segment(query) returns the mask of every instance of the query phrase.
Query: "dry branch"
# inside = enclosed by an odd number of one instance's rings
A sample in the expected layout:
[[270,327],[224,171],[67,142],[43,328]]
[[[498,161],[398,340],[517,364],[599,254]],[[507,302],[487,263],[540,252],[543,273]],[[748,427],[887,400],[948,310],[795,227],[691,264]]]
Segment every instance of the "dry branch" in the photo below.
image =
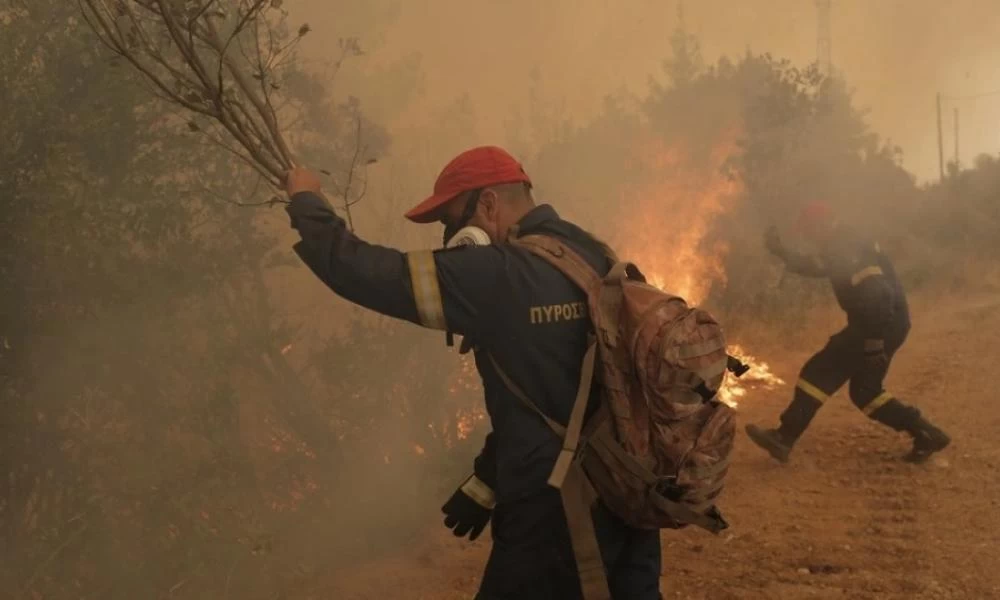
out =
[[[294,165],[293,155],[285,141],[265,85],[258,89],[253,80],[272,81],[276,74],[244,59],[236,49],[237,44],[255,46],[270,65],[280,60],[270,47],[263,47],[262,31],[267,31],[270,40],[273,24],[280,21],[277,2],[268,0],[78,0],[84,18],[106,47],[137,69],[163,99],[194,113],[189,125],[192,131],[202,131],[216,144],[226,148],[278,187],[286,170]],[[288,52],[301,35],[278,51]],[[236,143],[224,142],[227,137]]]
[[[205,136],[210,143],[236,156],[277,189],[281,189],[284,172],[296,165],[294,155],[284,136],[276,106],[286,106],[275,98],[282,88],[281,74],[298,42],[311,30],[306,24],[290,35],[283,35],[286,14],[280,0],[77,0],[84,18],[104,46],[117,56],[131,64],[151,87],[157,97],[189,112],[188,129]],[[356,170],[367,167],[362,146],[361,119],[358,114],[356,147],[343,190],[337,190],[352,231],[351,207],[364,197],[367,175],[359,193],[352,193]],[[342,41],[343,58],[361,54],[356,40]],[[282,201],[275,197],[261,205]]]

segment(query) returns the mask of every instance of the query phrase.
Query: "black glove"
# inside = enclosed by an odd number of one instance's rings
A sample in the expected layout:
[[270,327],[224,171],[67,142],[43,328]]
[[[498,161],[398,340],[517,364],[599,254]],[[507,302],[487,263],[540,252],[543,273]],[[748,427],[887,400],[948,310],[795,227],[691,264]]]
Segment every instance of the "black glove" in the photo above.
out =
[[766,231],[764,237],[765,248],[774,255],[780,258],[785,255],[785,250],[778,231],[777,227],[772,225]]
[[455,537],[465,537],[467,533],[470,540],[475,540],[481,533],[491,518],[495,504],[493,490],[472,474],[442,507],[442,511],[446,516],[444,522],[445,526],[453,530]]
[[717,521],[718,527],[718,531],[722,531],[729,528],[729,524],[726,520],[717,506],[713,505],[705,515],[712,518]]

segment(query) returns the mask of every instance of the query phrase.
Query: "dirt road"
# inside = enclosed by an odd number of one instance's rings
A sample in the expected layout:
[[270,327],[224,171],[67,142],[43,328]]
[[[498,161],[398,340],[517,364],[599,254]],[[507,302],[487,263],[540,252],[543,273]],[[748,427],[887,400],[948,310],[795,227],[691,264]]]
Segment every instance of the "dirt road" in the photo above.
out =
[[[887,386],[902,398],[918,405],[953,437],[953,446],[924,466],[911,466],[898,459],[908,448],[908,439],[866,420],[841,392],[825,406],[797,447],[790,464],[783,466],[770,460],[741,433],[723,507],[734,527],[718,538],[697,531],[663,532],[663,598],[711,599],[782,599],[935,600],[1000,598],[1000,409],[995,378],[1000,371],[1000,296],[948,301],[937,317],[919,319],[929,313],[930,301],[914,311],[918,318],[909,340],[894,362]],[[417,546],[400,550],[400,556],[329,574],[299,598],[447,600],[472,597],[488,550],[487,542],[459,543],[435,526]],[[783,389],[749,395],[740,406],[741,424],[752,421],[774,422],[788,399],[798,366],[807,356],[806,347],[820,345],[828,330],[812,335],[802,350],[782,355],[774,370],[790,383]]]

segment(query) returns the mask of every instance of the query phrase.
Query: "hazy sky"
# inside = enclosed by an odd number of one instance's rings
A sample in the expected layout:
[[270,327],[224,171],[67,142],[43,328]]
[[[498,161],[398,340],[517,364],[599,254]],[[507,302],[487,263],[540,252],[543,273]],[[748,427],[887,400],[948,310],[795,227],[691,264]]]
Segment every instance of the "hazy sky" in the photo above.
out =
[[[541,69],[546,100],[564,103],[570,115],[582,120],[598,109],[604,96],[622,88],[641,94],[669,51],[669,34],[677,23],[677,0],[358,0],[356,14],[343,13],[353,3],[298,0],[294,17],[307,20],[319,30],[363,35],[372,51],[365,68],[379,68],[418,54],[424,73],[422,89],[405,116],[397,117],[391,125],[399,128],[424,115],[443,110],[468,90],[479,118],[476,135],[470,134],[469,144],[493,141],[501,137],[506,117],[527,99],[529,72],[534,67]],[[878,132],[904,148],[905,166],[922,179],[937,176],[935,92],[964,96],[1000,90],[1000,0],[832,0],[832,59],[856,90],[857,104],[870,109],[870,120]],[[723,54],[738,55],[748,48],[805,63],[816,55],[816,12],[812,0],[686,0],[685,12],[688,29],[700,37],[706,60],[713,61]],[[1000,95],[959,102],[961,155],[965,162],[979,152],[1000,152]],[[334,55],[333,35],[315,35],[303,48],[310,56]],[[954,153],[952,101],[946,101],[944,119],[946,160]]]

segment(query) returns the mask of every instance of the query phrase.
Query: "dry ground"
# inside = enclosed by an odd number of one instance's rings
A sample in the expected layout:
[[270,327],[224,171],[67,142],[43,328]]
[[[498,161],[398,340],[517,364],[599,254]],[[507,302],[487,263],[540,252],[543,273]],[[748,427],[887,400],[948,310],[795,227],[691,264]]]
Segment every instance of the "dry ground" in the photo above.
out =
[[[914,309],[916,324],[908,342],[894,362],[888,385],[899,397],[916,404],[953,437],[953,445],[925,466],[911,466],[898,459],[909,448],[906,438],[870,422],[854,409],[843,391],[824,408],[798,446],[789,465],[778,465],[749,443],[741,432],[723,506],[733,528],[718,538],[696,531],[664,532],[662,589],[665,599],[782,599],[935,600],[1000,598],[1000,415],[995,378],[1000,370],[1000,296],[925,301]],[[446,600],[472,597],[488,550],[488,541],[458,542],[436,525],[416,547],[400,548],[398,556],[326,574],[293,598],[352,600],[383,599]],[[788,399],[798,366],[832,329],[832,324],[794,345],[801,349],[773,357],[775,370],[790,383],[784,389],[750,394],[740,407],[740,420],[773,423]]]

